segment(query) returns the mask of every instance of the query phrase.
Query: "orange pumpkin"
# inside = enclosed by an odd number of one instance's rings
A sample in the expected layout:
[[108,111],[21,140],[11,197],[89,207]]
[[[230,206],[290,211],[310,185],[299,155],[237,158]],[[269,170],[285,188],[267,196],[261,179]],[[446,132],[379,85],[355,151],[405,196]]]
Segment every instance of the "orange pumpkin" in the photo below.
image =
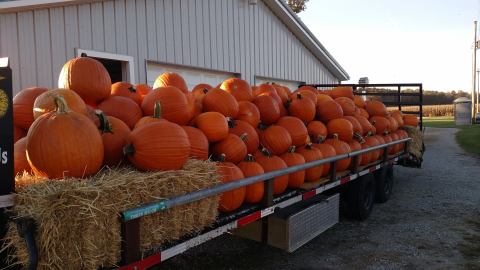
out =
[[79,58],[74,58],[65,63],[59,75],[58,88],[70,89],[76,92],[88,104],[96,104],[109,97],[111,92],[111,79],[108,72],[101,62],[89,57],[77,57]]
[[[370,152],[369,152],[362,154],[360,165],[363,166],[369,164],[373,158],[374,153]],[[371,145],[365,141],[361,144],[362,149],[365,149],[371,147]]]
[[[285,161],[279,157],[271,154],[267,149],[262,149],[261,154],[259,154],[255,157],[257,162],[261,165],[265,172],[265,173],[278,170],[287,168]],[[283,175],[274,178],[274,193],[275,195],[283,193],[286,189],[288,185],[289,181],[289,175]]]
[[24,137],[17,141],[14,145],[14,175],[23,174],[24,172],[25,171],[30,174],[32,173],[32,170],[28,162],[26,152],[26,148],[27,138]]
[[190,144],[190,150],[189,157],[194,159],[203,160],[207,160],[208,158],[209,147],[209,143],[207,138],[203,132],[197,128],[189,126],[182,126],[188,137]]
[[193,93],[187,93],[186,95],[188,106],[190,110],[191,118],[190,122],[197,116],[201,113],[203,112],[203,103],[197,100],[196,99]]
[[111,116],[107,116],[105,122],[102,126],[102,139],[104,147],[104,164],[111,166],[115,166],[124,160],[123,149],[127,142],[127,139],[131,131],[129,127],[121,120]]
[[99,109],[109,116],[113,116],[120,119],[132,129],[134,128],[136,123],[142,118],[142,111],[138,104],[132,100],[128,98],[119,96],[113,96],[101,102],[98,107]]
[[15,143],[22,138],[24,138],[26,135],[27,134],[26,131],[25,131],[19,127],[15,125],[14,126],[13,132],[14,136],[14,143]]
[[146,96],[145,96],[143,101],[141,107],[145,116],[150,116],[154,114],[154,108],[156,102],[160,102],[161,108],[161,114],[162,118],[174,123],[181,125],[187,125],[190,121],[192,112],[187,99],[186,95],[181,92],[178,88],[171,86],[168,86],[155,89]]
[[282,104],[284,104],[288,101],[289,97],[289,93],[290,94],[288,90],[286,90],[286,88],[278,84],[272,83],[272,85],[274,88],[278,96],[280,97]]
[[258,134],[254,128],[248,123],[244,121],[240,120],[234,120],[230,119],[228,120],[229,128],[229,132],[238,136],[243,136],[241,135],[245,134],[248,136],[244,137],[244,142],[246,145],[248,154],[249,153],[254,153],[258,148],[260,143],[259,140]]
[[155,81],[153,87],[154,89],[162,87],[172,86],[177,88],[182,92],[186,94],[187,92],[188,94],[188,88],[186,83],[183,77],[180,75],[176,73],[172,72],[167,72],[158,76]]
[[[306,163],[311,162],[317,160],[323,159],[323,157],[322,152],[318,149],[312,146],[312,144],[307,144],[306,146],[298,149],[297,153],[301,154],[304,158]],[[310,182],[316,181],[319,180],[323,172],[323,164],[318,166],[317,166],[307,169],[305,175],[305,181]]]
[[344,86],[339,86],[334,88],[329,91],[330,96],[335,99],[340,97],[344,97],[354,100],[353,89],[352,87]]
[[311,139],[314,143],[320,143],[324,141],[327,138],[328,132],[327,128],[323,122],[317,121],[311,121],[307,126],[307,130],[309,135]]
[[97,173],[103,163],[104,154],[102,138],[96,127],[89,118],[82,114],[70,110],[64,99],[60,96],[55,97],[56,110],[41,116],[34,122],[28,132],[27,139],[27,155],[29,163],[35,175],[52,179],[56,178],[71,177],[86,177]]
[[[208,91],[212,89],[212,87],[208,85],[203,88],[200,86],[203,86],[203,84],[199,84],[193,89],[191,93],[192,93],[195,98],[195,100],[203,104],[203,99],[208,92]],[[209,87],[211,88],[206,88]]]
[[342,118],[337,118],[339,119],[334,119],[328,122],[327,124],[327,128],[329,137],[333,137],[335,136],[339,138],[341,140],[347,142],[351,142],[353,139],[353,127],[351,123],[347,120]]
[[24,130],[28,130],[33,122],[34,120],[33,108],[36,98],[49,90],[47,88],[31,87],[33,88],[28,88],[21,91],[13,98],[13,112],[14,124]]
[[401,111],[397,110],[391,112],[391,116],[396,119],[399,128],[403,126],[404,124],[403,117],[403,113]]
[[234,118],[238,115],[239,107],[238,103],[234,96],[232,96],[229,92],[225,91],[216,88],[208,91],[208,92],[203,99],[203,105],[204,111],[212,111],[219,112],[228,117]]
[[[394,145],[391,149],[391,152],[389,152],[390,154],[394,154],[398,153],[401,149],[401,145],[400,144],[396,144],[398,145]],[[392,141],[398,141],[400,138],[400,136],[396,133],[392,133],[391,136]]]
[[[264,170],[260,164],[254,161],[253,155],[248,154],[244,161],[240,162],[237,166],[242,172],[245,178],[246,178],[262,174],[264,173]],[[245,202],[254,204],[262,201],[264,194],[264,182],[262,181],[246,186],[246,191]]]
[[195,125],[204,133],[207,138],[209,142],[215,142],[220,141],[226,138],[229,133],[229,129],[228,125],[227,120],[223,114],[216,112],[206,112],[201,114],[195,118]]
[[280,118],[276,124],[277,125],[285,128],[289,133],[291,137],[292,143],[295,146],[299,147],[304,145],[307,143],[308,133],[307,129],[304,123],[298,118],[290,116],[285,116],[281,118]]
[[[351,150],[351,152],[358,151],[362,149],[362,148],[361,144],[357,141],[356,142],[355,140],[348,143]],[[352,168],[354,168],[354,166],[360,166],[360,165],[362,161],[362,155],[359,155],[357,159],[356,165],[354,162],[354,158],[352,158],[351,167]]]
[[[379,145],[380,142],[379,142],[375,136],[371,136],[366,138],[365,139],[365,143],[366,147],[373,147]],[[380,150],[374,150],[376,151],[371,151],[369,162],[370,163],[376,161],[380,156]]]
[[315,104],[311,99],[305,98],[302,96],[303,95],[299,93],[294,95],[291,101],[287,103],[289,115],[297,117],[301,120],[308,123],[312,121],[315,117],[316,110],[315,105]]
[[[384,135],[383,138],[385,142],[385,143],[389,143],[393,141],[392,138],[392,134],[386,134],[388,135]],[[395,153],[395,148],[396,150],[395,146],[392,146],[388,147],[388,154],[391,155]]]
[[[280,156],[284,161],[288,167],[303,164],[305,163],[305,159],[301,154],[295,153],[296,147],[292,146],[288,151]],[[288,187],[293,188],[300,188],[303,184],[305,180],[305,170],[295,172],[289,174],[289,178]]]
[[[363,108],[358,108],[358,113],[359,115],[364,117],[368,119],[370,116],[367,111]],[[357,115],[356,113],[355,117]]]
[[387,116],[387,120],[388,120],[390,124],[389,127],[390,132],[393,132],[397,131],[399,126],[398,123],[395,118],[391,116]]
[[131,84],[127,82],[117,82],[111,85],[111,96],[121,96],[126,97],[131,99],[139,105],[141,105],[142,99],[141,95],[137,92],[136,88]]
[[[219,212],[230,212],[235,210],[239,208],[243,203],[245,199],[246,193],[246,187],[240,187],[240,188],[225,192],[221,195],[219,205]],[[245,178],[242,172],[237,166],[230,162],[217,162],[217,172],[221,175],[223,183],[228,183]]]
[[382,102],[378,101],[367,101],[366,104],[365,108],[367,111],[370,117],[375,116],[381,116],[383,117],[388,115],[387,109],[385,105]]
[[228,92],[238,101],[252,101],[253,99],[253,95],[252,90],[250,86],[246,81],[239,78],[230,78],[226,80],[221,84],[220,89],[221,89]]
[[243,160],[247,154],[247,148],[244,142],[245,139],[246,141],[247,135],[243,133],[240,137],[234,134],[229,134],[226,138],[216,143],[212,147],[212,153],[217,156],[224,155],[224,160],[236,164]]
[[390,123],[388,119],[382,116],[371,116],[369,120],[371,124],[375,127],[376,131],[376,134],[381,135],[386,134],[390,132]]
[[352,124],[353,130],[353,135],[356,140],[361,141],[364,139],[362,137],[364,133],[362,126],[357,119],[353,116],[344,116],[343,119],[347,120]]
[[182,127],[174,123],[166,121],[156,122],[141,126],[133,130],[128,137],[127,144],[124,148],[124,153],[133,165],[138,169],[146,171],[157,170],[178,170],[182,168],[188,159],[190,152],[190,144],[188,136]]
[[54,97],[59,95],[63,97],[67,103],[70,109],[81,114],[87,115],[87,107],[85,103],[77,93],[73,91],[66,89],[54,89],[43,93],[36,98],[33,107],[33,111],[34,119],[36,119],[42,115],[55,110],[56,106],[55,107]]
[[292,139],[288,130],[281,126],[276,125],[272,125],[265,129],[262,133],[260,137],[260,142],[262,146],[269,150],[272,154],[277,155],[282,154],[287,151],[292,144]]
[[274,101],[276,100],[270,96],[266,95],[260,95],[254,98],[254,103],[258,109],[260,113],[261,122],[264,124],[269,125],[275,123],[280,117],[280,108],[278,102]]
[[363,134],[361,135],[365,136],[372,135],[376,133],[376,128],[370,123],[368,119],[362,116],[356,115],[355,118],[360,124],[362,128],[363,132]]
[[[345,142],[340,140],[337,138],[331,138],[333,139],[328,139],[324,142],[333,146],[337,155],[346,154],[351,152],[350,146]],[[349,167],[351,162],[351,158],[344,158],[344,159],[337,161],[336,164],[337,172],[346,171]]]
[[354,96],[354,100],[353,100],[356,106],[363,109],[364,107],[365,109],[365,99],[364,101],[363,97],[359,96]]
[[354,115],[356,110],[356,106],[352,100],[346,97],[340,97],[335,99],[335,101],[342,107],[343,113],[346,116],[352,116]]
[[156,102],[154,108],[154,112],[153,116],[145,116],[143,117],[136,123],[134,128],[137,128],[143,125],[145,125],[153,122],[168,121],[161,117],[161,107],[160,102]]
[[[404,139],[409,137],[408,133],[404,130],[400,129],[395,132],[399,137],[399,139]],[[399,143],[398,150],[400,151],[404,149],[405,145],[405,143],[401,143],[400,145]]]
[[330,101],[328,100],[322,102],[316,106],[316,112],[317,116],[321,121],[326,122],[327,122],[334,119],[343,117],[343,110],[341,106],[336,102],[333,100]]
[[[383,136],[379,135],[374,135],[374,136],[377,140],[379,143],[379,145],[381,145],[385,144],[385,141]],[[381,158],[383,156],[384,150],[383,148],[379,150],[379,158]]]
[[260,84],[257,89],[257,94],[254,96],[266,95],[272,97],[279,105],[282,104],[282,100],[273,86],[269,84]]
[[303,89],[305,90],[298,90],[290,96],[291,99],[295,99],[297,94],[299,94],[305,98],[311,100],[315,105],[317,101],[317,94],[314,92],[307,90]]
[[[326,158],[331,157],[336,155],[336,153],[335,149],[332,145],[324,143],[316,144],[316,143],[311,145],[321,151],[323,158]],[[330,163],[325,163],[324,165],[323,163],[322,177],[327,175],[330,173],[330,169],[331,165]]]
[[316,105],[317,105],[324,101],[330,101],[334,100],[328,95],[324,94],[318,94],[316,97]]
[[417,116],[408,114],[404,114],[403,117],[404,125],[409,126],[417,127],[419,123]]
[[260,113],[256,105],[251,102],[244,101],[240,101],[242,102],[239,102],[239,112],[236,119],[244,121],[248,123],[253,127],[257,127],[260,122]]
[[[142,102],[143,101],[144,97],[153,90],[152,87],[147,84],[137,84],[135,87],[135,88],[137,92],[141,97]],[[141,103],[140,104],[141,106]]]
[[302,85],[304,86],[300,86],[297,90],[298,91],[302,91],[304,90],[309,91],[313,93],[317,93],[317,89],[315,87],[306,85]]

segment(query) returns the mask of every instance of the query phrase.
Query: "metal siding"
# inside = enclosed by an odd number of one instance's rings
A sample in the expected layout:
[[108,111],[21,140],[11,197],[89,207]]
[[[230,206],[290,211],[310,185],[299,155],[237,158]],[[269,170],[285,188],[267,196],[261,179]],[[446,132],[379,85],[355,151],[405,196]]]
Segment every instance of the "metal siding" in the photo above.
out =
[[253,85],[256,76],[268,78],[296,81],[332,83],[339,81],[313,55],[262,1],[258,1],[257,5],[250,5],[246,0],[110,0],[110,1],[86,3],[79,5],[73,5],[0,15],[0,55],[11,57],[11,65],[14,72],[14,88],[18,89],[33,85],[52,87],[56,85],[59,72],[65,61],[73,57],[75,48],[90,49],[134,56],[136,81],[146,82],[145,59],[151,60],[238,73]]

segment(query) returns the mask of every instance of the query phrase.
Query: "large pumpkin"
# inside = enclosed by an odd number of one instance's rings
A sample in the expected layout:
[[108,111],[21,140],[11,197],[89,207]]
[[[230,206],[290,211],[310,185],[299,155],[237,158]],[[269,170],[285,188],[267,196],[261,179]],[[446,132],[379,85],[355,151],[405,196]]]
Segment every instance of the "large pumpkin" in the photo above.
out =
[[355,118],[360,124],[362,128],[363,132],[363,134],[361,135],[365,136],[372,135],[376,133],[376,128],[370,123],[368,119],[362,116],[358,115],[355,116]]
[[281,126],[276,125],[272,125],[264,130],[261,134],[260,138],[260,142],[262,146],[269,150],[273,155],[279,155],[285,153],[289,148],[292,144],[292,139],[290,134],[287,129]]
[[82,99],[76,92],[66,89],[53,89],[43,93],[37,97],[33,105],[33,111],[34,119],[36,119],[42,115],[55,110],[56,108],[54,97],[59,95],[63,97],[68,105],[69,109],[79,113],[87,115],[87,107],[85,103]]
[[[245,199],[246,193],[246,186],[229,191],[225,192],[221,195],[219,205],[219,212],[229,212],[233,211],[237,209],[241,206]],[[222,183],[228,183],[245,178],[242,172],[237,166],[230,162],[220,162],[216,164],[218,173],[222,176]]]
[[145,116],[143,117],[136,123],[134,128],[141,127],[139,126],[145,125],[154,122],[168,121],[161,117],[161,106],[159,101],[158,100],[155,104],[154,108],[154,112],[152,116]]
[[82,114],[69,110],[65,100],[60,96],[56,96],[55,101],[57,107],[55,111],[43,115],[34,122],[28,132],[27,139],[27,154],[29,163],[36,176],[51,178],[76,177],[86,177],[97,173],[103,163],[104,154],[102,138],[96,127],[88,117]]
[[353,132],[353,134],[354,138],[361,142],[363,139],[363,137],[362,137],[364,133],[362,125],[359,122],[354,116],[344,116],[343,119],[348,120],[352,125],[354,134]]
[[[288,151],[280,156],[284,161],[288,167],[304,164],[305,163],[305,159],[302,155],[295,152],[296,148],[295,146],[292,146]],[[305,180],[305,170],[295,172],[289,174],[289,178],[288,187],[293,188],[300,188],[303,184]]]
[[121,96],[126,97],[131,99],[139,105],[141,105],[142,99],[142,98],[141,94],[137,92],[136,88],[131,84],[127,82],[117,82],[111,85],[111,96]]
[[27,138],[23,138],[19,140],[14,144],[14,175],[23,174],[24,172],[25,171],[31,175],[32,171],[27,159],[26,150],[26,148]]
[[110,96],[111,90],[111,79],[109,74],[101,62],[89,57],[79,57],[70,60],[64,65],[59,75],[58,88],[70,89],[79,94],[86,103],[91,104],[96,104]]
[[228,125],[227,120],[223,114],[216,112],[205,112],[196,117],[194,121],[196,126],[204,133],[207,138],[209,142],[216,142],[225,139],[229,133],[229,129]]
[[403,115],[403,119],[404,125],[410,126],[417,127],[419,123],[417,116],[408,114],[404,114],[406,115]]
[[323,122],[319,121],[311,121],[307,126],[307,130],[312,142],[316,143],[320,143],[324,141],[327,138],[328,132],[327,128]]
[[147,84],[137,84],[135,87],[136,90],[139,95],[141,96],[141,100],[143,101],[144,97],[153,90],[152,87]]
[[190,153],[190,145],[188,136],[181,126],[167,121],[156,122],[141,126],[133,130],[128,137],[127,144],[124,149],[125,154],[133,165],[138,169],[147,171],[152,170],[176,170],[181,169],[186,162]]
[[188,103],[186,95],[182,93],[179,89],[173,86],[167,86],[154,89],[154,90],[145,96],[141,106],[144,115],[149,116],[154,115],[154,108],[156,102],[160,102],[161,108],[161,114],[162,118],[174,123],[181,125],[186,125],[190,122],[192,110]]
[[352,87],[346,86],[339,86],[334,88],[329,91],[330,96],[335,99],[340,97],[344,97],[354,100],[353,89]]
[[[306,163],[311,162],[317,160],[323,159],[323,157],[322,152],[318,149],[312,146],[312,144],[307,144],[306,146],[298,149],[297,153],[301,154],[304,158]],[[306,180],[304,181],[311,182],[319,180],[323,172],[323,164],[318,166],[312,167],[306,170],[305,179]]]
[[387,118],[390,124],[389,126],[389,130],[390,132],[394,132],[398,130],[399,126],[399,125],[397,121],[394,117],[390,116],[385,117]]
[[201,103],[203,108],[203,99],[208,92],[208,91],[212,89],[212,87],[208,88],[205,85],[205,88],[197,87],[199,85],[197,85],[191,92],[195,98],[195,100]]
[[229,121],[228,119],[229,127],[229,132],[236,135],[241,136],[244,134],[248,135],[244,138],[244,142],[246,145],[248,154],[249,153],[254,153],[258,148],[260,143],[259,140],[258,134],[254,128],[248,123],[244,121],[240,120],[234,120],[230,119]]
[[[373,147],[379,145],[380,143],[375,136],[370,136],[365,138],[365,143],[363,144],[367,147],[364,148],[370,147]],[[373,150],[375,151],[371,151],[370,154],[369,163],[376,161],[380,156],[380,150]]]
[[298,93],[294,95],[293,96],[292,100],[288,103],[288,111],[291,116],[294,116],[307,123],[311,122],[315,117],[316,110],[315,105],[316,103],[314,102],[310,99],[303,96],[299,93]]
[[391,116],[396,119],[399,128],[403,126],[404,124],[403,118],[403,114],[400,110],[396,110],[391,112]]
[[321,121],[326,122],[327,122],[334,119],[343,117],[343,110],[341,106],[336,102],[333,100],[326,100],[316,105],[316,112],[317,116]]
[[210,85],[205,83],[201,83],[196,85],[195,85],[193,89],[192,88],[192,93],[198,93],[200,94],[201,92],[205,93],[209,90],[214,88]]
[[[354,140],[354,141],[349,142],[349,146],[352,152],[361,150],[362,148],[361,144],[357,141]],[[356,165],[357,167],[361,164],[362,160],[362,155],[359,155],[357,159],[356,163],[354,163],[355,158],[352,158],[351,167],[352,168],[354,168]]]
[[172,72],[168,72],[162,74],[157,77],[154,83],[153,88],[155,89],[161,87],[172,86],[178,88],[181,92],[186,93],[188,93],[188,88],[186,83],[182,76],[176,73]]
[[[278,170],[287,168],[286,164],[280,157],[273,155],[266,149],[262,149],[262,153],[256,156],[256,160],[262,167],[264,169],[265,173]],[[289,175],[283,175],[274,178],[274,193],[275,195],[283,193],[286,189],[288,185],[289,181]]]
[[208,91],[208,92],[203,99],[203,105],[204,111],[213,111],[221,113],[226,116],[234,118],[238,116],[239,107],[238,103],[234,96],[232,96],[229,92],[225,91],[216,88]]
[[188,126],[182,126],[188,137],[190,144],[190,152],[189,157],[195,159],[202,160],[206,160],[208,159],[209,149],[209,143],[207,138],[203,132],[199,129],[194,127]]
[[365,108],[365,102],[363,98],[364,97],[358,96],[354,96],[354,102],[357,107],[361,108]]
[[366,104],[365,108],[370,116],[370,117],[375,116],[383,116],[381,117],[387,116],[387,109],[383,102],[377,101],[367,101]]
[[[264,170],[260,164],[254,161],[253,155],[248,154],[245,159],[245,160],[241,162],[237,165],[239,169],[243,172],[244,177],[246,178],[262,174],[264,173]],[[262,181],[246,186],[246,191],[245,202],[254,204],[262,201],[264,194],[264,182]]]
[[26,131],[15,125],[14,126],[13,131],[14,139],[14,143],[15,143],[22,138],[26,137]]
[[[361,164],[361,166],[369,164],[372,161],[374,153],[370,152],[368,152],[363,154],[362,155],[360,166]],[[361,144],[362,149],[365,149],[371,147],[371,145],[365,141]]]
[[257,92],[255,96],[264,95],[266,95],[272,97],[278,104],[282,104],[282,100],[273,86],[269,84],[262,84],[258,86]]
[[98,105],[98,109],[99,109],[109,116],[113,116],[120,119],[132,129],[134,128],[136,124],[142,117],[142,111],[139,105],[132,100],[128,98],[120,96],[113,96],[103,101]]
[[376,134],[382,135],[386,134],[390,132],[390,123],[388,119],[382,116],[371,116],[369,120],[371,124],[375,127],[376,131]]
[[[336,154],[335,148],[332,145],[324,143],[318,144],[314,143],[313,146],[321,151],[323,158],[326,158],[335,156]],[[325,176],[329,174],[331,165],[330,162],[323,164],[323,168],[322,175],[320,176]]]
[[225,161],[231,162],[235,164],[240,162],[246,157],[247,153],[247,148],[244,142],[247,138],[246,133],[239,136],[235,134],[229,134],[226,138],[220,141],[215,143],[212,147],[212,153],[216,156],[224,155]]
[[307,127],[305,125],[299,118],[290,116],[285,116],[281,118],[280,118],[276,124],[277,125],[285,128],[290,134],[292,140],[292,144],[298,147],[305,145],[307,143],[308,135]]
[[251,102],[246,101],[243,101],[239,102],[239,112],[236,119],[241,120],[242,120],[249,123],[252,127],[257,127],[260,122],[260,113],[256,105]]
[[317,105],[323,102],[324,101],[334,100],[328,95],[324,94],[318,94],[316,98],[316,105]]
[[[349,146],[346,142],[342,141],[337,138],[331,138],[333,139],[328,139],[324,142],[333,146],[337,155],[346,154],[351,152],[351,150]],[[344,158],[344,159],[337,161],[336,164],[337,172],[346,171],[349,167],[351,162],[351,158]]]
[[21,91],[13,98],[13,112],[14,124],[19,127],[25,130],[29,129],[34,120],[34,116],[33,111],[34,103],[37,97],[49,90],[47,88],[31,87],[33,88],[28,88]]
[[345,97],[339,97],[334,100],[342,107],[343,113],[346,116],[352,116],[354,115],[356,110],[356,106],[354,102],[349,98]]
[[121,120],[112,116],[107,116],[105,122],[102,126],[102,139],[104,147],[104,164],[111,166],[115,166],[124,160],[123,147],[126,145],[128,136],[129,136],[131,131],[129,127]]
[[250,86],[246,81],[239,78],[230,78],[226,80],[221,84],[220,89],[221,89],[228,92],[235,97],[236,100],[240,102],[241,101],[252,101],[253,99],[253,95],[252,90]]
[[273,97],[266,95],[260,95],[254,98],[254,103],[257,107],[260,113],[261,122],[264,124],[269,125],[275,123],[280,117],[280,109],[279,104]]
[[317,100],[317,94],[314,92],[307,90],[298,90],[294,92],[296,93],[291,94],[290,98],[293,100],[297,94],[299,94],[303,97],[310,100],[315,104],[316,104]]
[[327,125],[328,133],[329,137],[333,137],[335,136],[342,140],[346,142],[349,142],[353,140],[353,125],[348,120],[341,118],[337,118],[339,119],[334,119],[328,122]]
[[274,88],[277,94],[280,98],[282,102],[282,104],[284,104],[288,101],[290,92],[284,87],[278,84],[272,83],[272,85]]

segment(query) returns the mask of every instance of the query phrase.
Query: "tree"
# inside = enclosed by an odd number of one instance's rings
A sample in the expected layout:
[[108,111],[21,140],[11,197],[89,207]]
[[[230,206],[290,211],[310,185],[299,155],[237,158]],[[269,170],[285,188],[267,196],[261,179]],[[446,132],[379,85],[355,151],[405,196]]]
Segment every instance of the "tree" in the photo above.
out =
[[305,10],[306,8],[306,3],[310,0],[288,0],[287,2],[290,7],[295,13],[299,13]]

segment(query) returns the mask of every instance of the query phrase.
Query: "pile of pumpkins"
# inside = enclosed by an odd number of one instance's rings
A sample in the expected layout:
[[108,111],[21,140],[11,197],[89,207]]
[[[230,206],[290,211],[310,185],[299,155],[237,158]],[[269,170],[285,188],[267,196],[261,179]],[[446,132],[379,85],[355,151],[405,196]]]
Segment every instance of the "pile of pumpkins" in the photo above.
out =
[[[135,85],[125,82],[119,82],[112,84],[108,72],[100,62],[87,56],[69,60],[64,66],[59,76],[58,89],[49,89],[38,87],[24,89],[16,95],[13,102],[15,132],[15,173],[27,173],[51,179],[60,179],[66,177],[87,177],[95,174],[104,166],[114,166],[127,161],[141,171],[170,170],[180,170],[188,159],[215,160],[224,183],[276,170],[405,138],[408,134],[399,128],[405,125],[418,126],[418,120],[415,116],[404,115],[399,111],[388,112],[384,104],[378,101],[365,101],[354,94],[351,87],[338,87],[324,91],[305,86],[293,91],[279,84],[263,84],[253,87],[240,78],[231,78],[214,87],[207,84],[200,84],[189,90],[184,79],[176,73],[165,73],[159,76],[152,87],[144,84]],[[224,212],[233,211],[245,203],[256,203],[261,202],[265,187],[261,182],[222,194],[219,210]],[[316,181],[330,173],[330,163],[279,177],[274,180],[274,194],[281,194],[288,188],[298,188],[306,181]],[[354,165],[349,158],[337,162],[337,171],[344,171],[356,165],[365,165],[380,159],[383,150],[363,154]],[[401,151],[403,143],[389,148],[389,155]]]

